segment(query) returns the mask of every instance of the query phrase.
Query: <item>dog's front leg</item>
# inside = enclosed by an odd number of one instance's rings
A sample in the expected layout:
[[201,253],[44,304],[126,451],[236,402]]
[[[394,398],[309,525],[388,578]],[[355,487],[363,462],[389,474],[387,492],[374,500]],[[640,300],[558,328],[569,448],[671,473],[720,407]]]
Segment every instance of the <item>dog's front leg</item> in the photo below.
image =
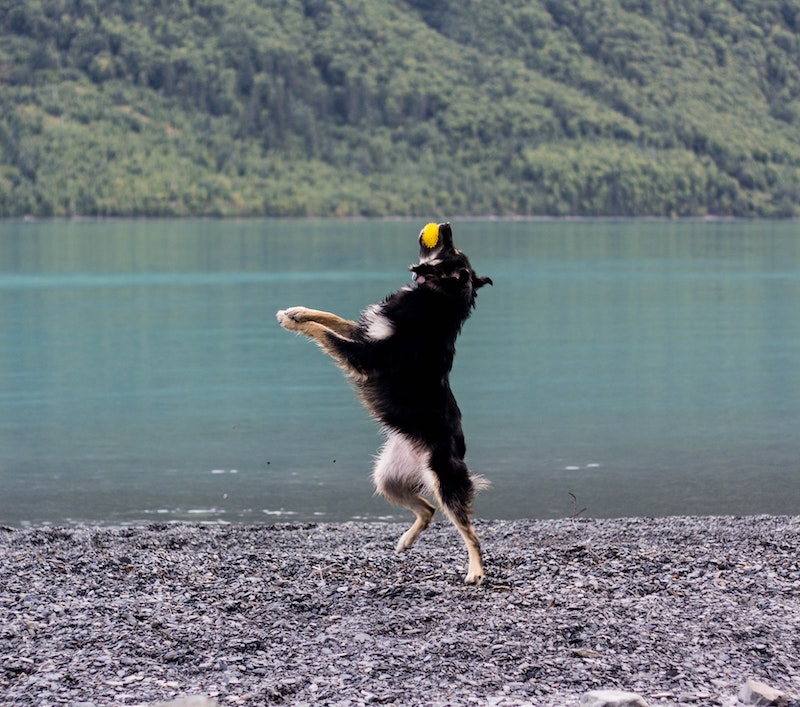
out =
[[311,309],[300,306],[295,306],[277,312],[276,316],[279,322],[284,328],[314,337],[305,331],[302,325],[311,322],[316,323],[339,335],[349,339],[353,337],[358,326],[356,322],[348,320],[329,312]]
[[[350,374],[357,375],[362,373],[364,348],[342,332],[354,335],[358,327],[356,323],[347,321],[327,312],[320,312],[300,307],[295,307],[277,312],[278,323],[288,330],[302,334],[314,340],[337,364],[342,369]],[[332,324],[335,329],[317,321],[317,314],[323,323]]]

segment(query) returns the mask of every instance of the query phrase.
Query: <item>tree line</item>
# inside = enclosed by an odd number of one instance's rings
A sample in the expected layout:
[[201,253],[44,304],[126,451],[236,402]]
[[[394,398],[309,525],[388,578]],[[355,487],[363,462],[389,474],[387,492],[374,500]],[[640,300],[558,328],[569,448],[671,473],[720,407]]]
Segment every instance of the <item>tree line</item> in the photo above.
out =
[[794,0],[480,0],[397,0],[391,3],[343,0],[0,0],[0,216],[140,215],[361,216],[402,215],[723,215],[782,217],[800,215],[800,6]]

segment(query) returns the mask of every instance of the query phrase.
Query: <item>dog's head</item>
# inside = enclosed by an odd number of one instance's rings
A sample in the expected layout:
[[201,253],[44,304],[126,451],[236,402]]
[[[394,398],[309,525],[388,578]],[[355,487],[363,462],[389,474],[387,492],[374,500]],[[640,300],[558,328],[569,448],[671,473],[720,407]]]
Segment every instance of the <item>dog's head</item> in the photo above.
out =
[[443,223],[439,224],[431,222],[425,225],[420,232],[418,240],[419,244],[419,257],[420,263],[425,263],[433,261],[441,255],[453,254],[457,252],[454,246],[452,229],[449,223]]
[[409,267],[414,274],[414,280],[417,286],[433,288],[452,294],[460,294],[465,297],[470,305],[474,307],[476,291],[485,285],[493,285],[491,278],[478,276],[472,268],[466,255],[454,247],[452,227],[446,222],[441,224],[429,223],[419,233],[419,248],[420,258],[418,264]]

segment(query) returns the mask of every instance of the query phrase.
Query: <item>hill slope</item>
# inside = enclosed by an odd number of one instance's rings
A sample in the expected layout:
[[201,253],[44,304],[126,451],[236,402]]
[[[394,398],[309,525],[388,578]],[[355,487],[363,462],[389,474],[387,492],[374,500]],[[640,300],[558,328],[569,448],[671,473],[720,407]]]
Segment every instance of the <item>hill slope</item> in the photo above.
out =
[[412,0],[383,3],[353,0],[0,0],[0,215],[450,215],[454,214],[711,215],[800,216],[800,5],[794,0],[481,0]]

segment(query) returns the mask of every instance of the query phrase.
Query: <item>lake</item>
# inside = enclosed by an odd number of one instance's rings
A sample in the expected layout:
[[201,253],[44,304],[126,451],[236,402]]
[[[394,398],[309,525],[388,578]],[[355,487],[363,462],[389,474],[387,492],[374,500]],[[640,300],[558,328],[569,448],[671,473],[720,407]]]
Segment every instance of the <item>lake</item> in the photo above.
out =
[[[408,265],[416,259],[416,236],[424,221],[122,221],[0,222],[0,523],[8,525],[178,520],[249,522],[406,518],[408,514],[373,496],[369,471],[382,437],[335,366],[311,343],[279,328],[274,311],[298,303],[351,317],[409,280]],[[454,221],[455,243],[468,253],[478,274],[491,276],[496,286],[481,290],[476,309],[460,337],[451,381],[464,416],[470,468],[492,479],[493,489],[479,496],[475,512],[482,518],[712,514],[800,513],[800,226],[797,222],[613,221],[485,221]]]

